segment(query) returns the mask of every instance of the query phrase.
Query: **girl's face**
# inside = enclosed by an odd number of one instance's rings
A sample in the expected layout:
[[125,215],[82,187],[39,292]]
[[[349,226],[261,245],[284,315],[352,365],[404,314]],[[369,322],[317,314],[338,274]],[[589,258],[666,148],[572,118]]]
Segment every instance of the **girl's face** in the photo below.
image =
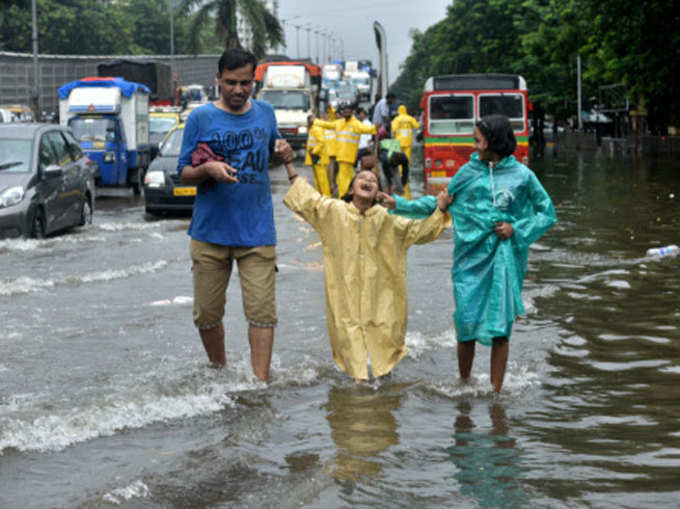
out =
[[362,200],[373,202],[376,200],[377,194],[379,189],[377,177],[373,171],[360,171],[355,177],[352,189],[353,200],[359,198]]
[[488,141],[486,138],[477,127],[474,127],[473,136],[474,142],[473,147],[479,156],[480,160],[487,160],[491,159],[491,155],[488,149]]

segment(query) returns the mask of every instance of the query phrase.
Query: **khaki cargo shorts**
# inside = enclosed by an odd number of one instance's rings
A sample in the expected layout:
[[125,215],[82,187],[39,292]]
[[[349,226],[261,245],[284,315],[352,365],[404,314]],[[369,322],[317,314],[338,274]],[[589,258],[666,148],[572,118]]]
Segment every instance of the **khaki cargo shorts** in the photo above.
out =
[[260,327],[274,327],[277,322],[275,299],[275,285],[276,257],[275,246],[241,247],[224,246],[200,241],[192,239],[190,245],[194,290],[193,318],[195,325],[202,330],[212,329],[220,324],[225,312],[226,292],[235,259],[238,267],[245,316],[249,324]]

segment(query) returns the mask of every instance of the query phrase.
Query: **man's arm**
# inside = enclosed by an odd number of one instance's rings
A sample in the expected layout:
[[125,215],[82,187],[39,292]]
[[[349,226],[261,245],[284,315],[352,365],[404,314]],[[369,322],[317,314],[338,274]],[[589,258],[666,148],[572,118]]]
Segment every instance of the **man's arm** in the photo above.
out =
[[215,181],[229,183],[234,183],[238,182],[237,174],[237,170],[226,163],[221,161],[210,161],[195,167],[188,165],[184,166],[181,173],[181,181],[186,184],[191,185],[199,185],[208,179],[212,177]]

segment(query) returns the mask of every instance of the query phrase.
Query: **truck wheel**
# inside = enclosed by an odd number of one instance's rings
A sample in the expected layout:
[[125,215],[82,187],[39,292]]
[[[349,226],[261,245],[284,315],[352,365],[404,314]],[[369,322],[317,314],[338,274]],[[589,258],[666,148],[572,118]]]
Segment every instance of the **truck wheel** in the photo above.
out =
[[131,185],[135,196],[138,196],[142,194],[143,188],[144,173],[143,169],[135,169],[132,178]]

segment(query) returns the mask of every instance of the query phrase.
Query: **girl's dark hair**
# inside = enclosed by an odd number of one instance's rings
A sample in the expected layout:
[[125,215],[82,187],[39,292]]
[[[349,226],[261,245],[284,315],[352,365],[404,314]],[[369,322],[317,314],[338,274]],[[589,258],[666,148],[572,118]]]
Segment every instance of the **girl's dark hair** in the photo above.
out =
[[[373,173],[375,175],[372,169],[367,168],[363,169],[360,168],[355,174],[352,179],[345,194],[340,198],[348,203],[352,202],[353,196],[350,192],[351,191],[356,178],[359,173],[366,171]],[[376,175],[378,186],[378,191],[382,191],[381,185],[380,178]],[[377,199],[376,199],[372,205],[374,205],[377,203]]]
[[502,158],[513,154],[516,148],[517,144],[513,130],[509,120],[505,115],[497,114],[493,114],[484,117],[475,125],[488,141],[488,150],[498,155]]
[[254,74],[257,63],[257,59],[254,54],[241,48],[233,48],[225,51],[221,56],[218,63],[218,73],[221,75],[225,68],[230,71],[240,68],[251,63],[253,74]]

